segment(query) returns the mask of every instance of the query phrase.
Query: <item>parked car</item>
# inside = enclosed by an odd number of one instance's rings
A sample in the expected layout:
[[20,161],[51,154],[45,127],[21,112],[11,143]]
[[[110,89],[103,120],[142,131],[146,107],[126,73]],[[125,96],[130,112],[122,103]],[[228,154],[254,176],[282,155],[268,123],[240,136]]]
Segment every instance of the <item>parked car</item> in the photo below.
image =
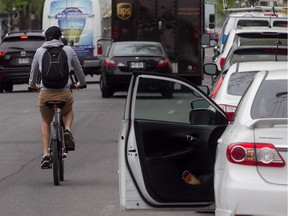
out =
[[287,69],[276,71],[266,71],[258,72],[255,76],[252,83],[243,96],[236,111],[234,120],[227,127],[218,142],[215,167],[215,180],[216,216],[229,215],[242,215],[287,216],[288,174],[287,164],[288,153],[287,125],[288,120],[287,109],[288,103],[287,98]]
[[273,27],[275,28],[261,27],[244,27],[239,29],[237,28],[231,30],[223,47],[222,51],[217,58],[214,59],[214,61],[217,65],[218,69],[221,70],[225,63],[228,54],[231,49],[237,49],[241,46],[252,46],[250,47],[257,46],[255,47],[262,46],[275,46],[276,44],[282,42],[279,45],[287,47],[287,28]]
[[[100,81],[100,88],[102,93],[102,97],[105,98],[111,97],[117,91],[127,91],[129,86],[130,80],[133,72],[145,71],[159,73],[168,74],[172,74],[172,68],[170,62],[166,53],[161,44],[157,42],[139,41],[128,41],[124,42],[113,42],[106,58],[103,63]],[[162,91],[163,96],[171,97],[171,93],[164,88],[159,90],[158,87],[160,86],[147,85],[147,89],[156,90]]]
[[[288,77],[288,65],[286,61],[263,61],[261,62],[247,62],[235,63],[231,66],[227,72],[220,74],[218,79],[217,79],[216,83],[211,91],[210,97],[226,112],[229,121],[232,121],[237,106],[242,96],[253,79],[256,73],[263,70],[267,71],[271,71],[279,69],[286,69]],[[212,67],[208,67],[206,73],[212,75],[216,73],[217,69]],[[206,70],[205,66],[203,70]]]
[[282,13],[280,10],[275,10],[271,7],[270,11],[264,7],[258,6],[253,8],[253,7],[246,9],[248,11],[241,11],[241,8],[237,13],[237,10],[231,12],[227,15],[222,27],[218,44],[214,49],[214,59],[221,53],[230,31],[235,28],[248,27],[279,27],[283,26],[287,28],[287,14],[284,9]]
[[[122,210],[140,210],[145,209],[171,211],[178,209],[189,209],[195,211],[214,211],[216,202],[216,216],[239,215],[287,216],[287,151],[287,70],[282,70],[278,72],[258,72],[239,105],[233,123],[228,124],[227,118],[223,110],[210,98],[194,85],[185,80],[178,77],[152,73],[134,73],[131,79],[131,84],[127,96],[124,115],[118,137],[119,159],[119,170],[120,204]],[[138,86],[147,81],[164,82],[172,82],[174,86],[173,98],[159,100],[159,94],[140,92]]]
[[28,83],[29,78],[30,74],[31,65],[34,55],[36,51],[45,41],[45,37],[42,31],[20,31],[18,32],[11,32],[6,35],[3,39],[0,45],[0,92],[4,91],[9,92],[13,91],[13,84],[23,84]]
[[270,46],[263,45],[253,46],[243,46],[232,48],[228,54],[223,67],[222,72],[227,71],[230,67],[232,64],[242,62],[263,61],[287,61],[288,47],[284,45],[281,45],[282,41],[276,40],[276,45]]

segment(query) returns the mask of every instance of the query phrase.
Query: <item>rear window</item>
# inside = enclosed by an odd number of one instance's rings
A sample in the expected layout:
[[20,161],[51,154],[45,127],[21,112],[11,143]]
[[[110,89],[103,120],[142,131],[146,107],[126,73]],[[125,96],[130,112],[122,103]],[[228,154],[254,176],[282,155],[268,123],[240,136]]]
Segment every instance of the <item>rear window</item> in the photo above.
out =
[[113,46],[112,52],[113,56],[163,56],[163,53],[161,47],[159,46],[147,44],[117,44]]
[[242,96],[247,88],[251,82],[255,75],[258,71],[253,71],[249,72],[242,72],[238,73],[236,72],[232,74],[231,75],[228,83],[227,93],[231,95]]
[[274,21],[273,24],[274,27],[288,27],[287,22],[288,21]]
[[251,49],[243,50],[245,49],[239,50],[235,50],[230,59],[230,63],[231,65],[234,63],[238,62],[242,62],[249,61],[247,62],[256,61],[287,61],[287,49],[277,49],[279,50],[272,48],[265,48],[261,49]]
[[260,45],[275,46],[277,45],[282,46],[287,46],[287,33],[280,33],[265,32],[261,33],[239,33],[239,34],[235,36],[235,41],[242,46],[256,46]]
[[260,26],[269,26],[269,22],[266,20],[251,20],[245,19],[243,20],[239,20],[237,24],[238,29],[240,27]]
[[288,103],[287,98],[287,80],[265,80],[261,85],[257,92],[256,96],[253,102],[251,111],[251,115],[253,119],[266,118],[287,118],[287,107]]
[[0,46],[1,49],[18,49],[31,50],[35,50],[40,47],[41,47],[44,42],[45,42],[45,38],[44,37],[40,37],[30,36],[30,37],[23,39],[22,39],[19,37],[7,38],[4,40],[3,40],[1,45]]

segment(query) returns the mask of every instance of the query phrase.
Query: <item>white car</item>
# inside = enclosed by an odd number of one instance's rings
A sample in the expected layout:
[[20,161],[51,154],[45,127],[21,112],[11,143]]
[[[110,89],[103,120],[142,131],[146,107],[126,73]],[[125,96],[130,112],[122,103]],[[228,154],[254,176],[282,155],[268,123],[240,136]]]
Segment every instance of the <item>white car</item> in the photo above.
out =
[[239,29],[235,28],[229,32],[228,37],[219,56],[214,59],[214,61],[217,66],[219,71],[223,69],[226,59],[232,47],[237,48],[240,46],[250,46],[251,48],[254,46],[258,47],[259,46],[271,46],[276,45],[277,40],[281,41],[281,46],[287,46],[287,28],[277,27],[270,28],[268,27],[244,27]]
[[233,116],[237,106],[242,96],[257,72],[264,70],[268,70],[271,71],[279,69],[284,69],[288,72],[288,66],[287,61],[265,61],[261,62],[248,62],[234,63],[229,69],[225,75],[223,80],[217,92],[214,92],[213,100],[226,112],[229,121],[233,120]]
[[[287,27],[287,14],[278,10],[275,14],[273,11],[262,11],[261,7],[257,7],[254,11],[245,11],[229,13],[226,18],[223,24],[222,29],[218,43],[218,44],[214,50],[214,54],[216,58],[222,51],[224,45],[227,39],[228,35],[230,31],[231,30],[235,28],[248,27],[256,27],[265,26],[267,27],[272,26],[270,27],[282,26],[282,25]],[[253,9],[252,7],[251,10]]]
[[288,174],[287,170],[288,157],[287,153],[288,149],[288,137],[287,94],[287,86],[288,80],[287,73],[287,69],[276,71],[266,71],[258,72],[240,102],[237,109],[234,120],[229,125],[218,141],[217,154],[215,166],[215,180],[216,216],[252,215],[271,216],[287,216],[288,186]]
[[[251,119],[249,108],[253,102],[253,98],[243,98],[242,112],[239,108],[235,121],[227,126],[232,128],[235,123],[239,124],[237,130],[230,130],[231,136],[225,132],[228,122],[225,112],[211,99],[199,89],[184,79],[178,77],[158,74],[138,72],[133,74],[127,96],[124,115],[118,139],[120,205],[123,210],[140,210],[145,209],[169,211],[177,209],[214,211],[216,198],[216,216],[252,215],[287,216],[286,205],[287,199],[287,137],[284,133],[287,128],[287,106],[282,109],[283,102],[287,104],[287,88],[282,90],[283,84],[269,85],[278,86],[280,91],[276,93],[269,91],[256,102],[262,105],[260,110],[252,110],[252,118],[256,115],[256,119]],[[269,82],[273,77],[287,82],[286,72],[269,73],[261,71],[246,96],[256,94],[258,85],[262,83],[259,77],[265,79],[266,75]],[[140,86],[149,84],[173,86],[173,97],[169,98],[162,97],[161,92],[151,92],[143,91]],[[239,145],[249,146],[247,159],[249,159],[254,146],[262,148],[256,156],[262,158],[260,162],[249,165],[241,164],[241,155],[246,152]],[[274,115],[272,119],[268,118],[264,105],[265,99],[273,95],[277,97],[277,101],[270,101],[278,111],[282,111],[283,116]],[[238,144],[235,148],[229,149],[230,156],[226,159],[226,149],[230,142],[224,143],[225,138],[236,142],[247,142]],[[224,172],[224,168],[235,167],[235,171]],[[218,152],[216,166],[215,167],[216,151]],[[270,143],[277,147],[267,145],[263,143]],[[224,131],[226,137],[220,138]],[[260,114],[265,119],[258,119]],[[216,176],[214,185],[214,174],[216,170]],[[258,135],[254,141],[254,134]],[[233,177],[229,183],[229,177]],[[241,211],[237,211],[237,205]],[[258,146],[258,142],[263,144]]]

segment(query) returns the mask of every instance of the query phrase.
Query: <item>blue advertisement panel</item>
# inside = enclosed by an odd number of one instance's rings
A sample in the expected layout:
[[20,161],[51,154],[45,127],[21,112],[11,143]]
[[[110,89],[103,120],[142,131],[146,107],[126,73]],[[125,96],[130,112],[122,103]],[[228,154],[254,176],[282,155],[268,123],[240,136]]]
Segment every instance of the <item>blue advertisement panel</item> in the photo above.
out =
[[63,35],[67,40],[70,45],[73,40],[73,48],[76,52],[78,56],[93,56],[93,5],[92,0],[52,0],[50,7],[50,16],[49,14],[50,26],[56,25],[60,27],[62,31]]

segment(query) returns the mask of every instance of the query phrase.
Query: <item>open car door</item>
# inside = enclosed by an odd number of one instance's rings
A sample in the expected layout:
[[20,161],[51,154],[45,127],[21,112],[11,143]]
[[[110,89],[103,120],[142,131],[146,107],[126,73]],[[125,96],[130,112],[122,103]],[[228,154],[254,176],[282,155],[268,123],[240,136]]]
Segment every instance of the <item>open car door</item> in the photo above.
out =
[[142,73],[135,73],[132,77],[127,97],[124,116],[119,134],[119,164],[120,200],[122,209],[136,209],[171,208],[182,208],[203,209],[210,208],[214,202],[214,186],[213,179],[215,156],[218,139],[226,127],[228,122],[225,114],[209,97],[194,85],[183,79],[171,76]]

